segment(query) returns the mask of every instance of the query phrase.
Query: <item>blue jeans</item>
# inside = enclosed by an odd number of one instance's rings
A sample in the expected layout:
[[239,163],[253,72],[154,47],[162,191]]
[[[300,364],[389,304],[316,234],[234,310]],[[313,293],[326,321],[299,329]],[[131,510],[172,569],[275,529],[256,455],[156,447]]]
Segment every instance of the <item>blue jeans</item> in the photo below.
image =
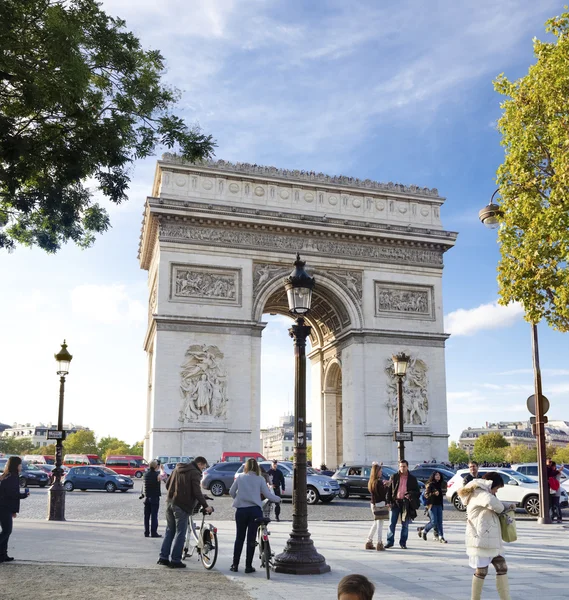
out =
[[188,526],[189,514],[177,506],[172,503],[167,503],[166,516],[167,527],[164,536],[164,538],[160,553],[160,559],[167,560],[170,558],[170,549],[171,551],[171,562],[176,563],[182,562],[182,553]]
[[234,547],[233,560],[233,565],[238,566],[245,540],[247,537],[246,558],[246,567],[251,567],[254,557],[256,537],[258,526],[255,522],[255,519],[263,517],[262,510],[259,506],[250,506],[252,507],[237,508],[235,516],[237,531]]
[[150,535],[156,535],[158,527],[158,516],[160,497],[154,498],[145,498],[144,505],[144,531],[146,536]]
[[430,521],[424,529],[423,532],[426,533],[434,527],[436,527],[439,537],[444,538],[443,527],[443,505],[432,505],[429,512],[430,516]]
[[[395,531],[398,519],[402,512],[402,505],[398,503],[391,506],[390,517],[389,532],[387,536],[387,545],[394,545]],[[400,545],[405,545],[407,541],[408,537],[408,531],[409,519],[401,522],[401,535],[399,541]]]

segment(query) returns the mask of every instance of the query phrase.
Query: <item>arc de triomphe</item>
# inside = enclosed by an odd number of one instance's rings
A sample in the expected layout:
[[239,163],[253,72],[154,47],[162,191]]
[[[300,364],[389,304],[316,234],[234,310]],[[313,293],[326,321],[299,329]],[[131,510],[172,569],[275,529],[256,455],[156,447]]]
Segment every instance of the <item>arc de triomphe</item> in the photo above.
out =
[[391,355],[403,350],[412,358],[404,386],[406,429],[414,431],[414,440],[405,450],[410,461],[447,458],[447,419],[442,294],[443,253],[454,245],[457,234],[443,230],[439,212],[444,201],[436,190],[297,171],[220,161],[191,164],[167,153],[158,161],[152,194],[146,201],[139,253],[140,267],[148,271],[149,301],[148,328],[144,344],[148,359],[148,389],[144,456],[201,454],[213,462],[225,451],[259,450],[262,314],[288,312],[283,283],[298,250],[317,280],[309,321],[313,328],[310,351],[313,461],[333,467],[346,461],[396,461],[397,451],[392,435],[397,421],[396,392]]

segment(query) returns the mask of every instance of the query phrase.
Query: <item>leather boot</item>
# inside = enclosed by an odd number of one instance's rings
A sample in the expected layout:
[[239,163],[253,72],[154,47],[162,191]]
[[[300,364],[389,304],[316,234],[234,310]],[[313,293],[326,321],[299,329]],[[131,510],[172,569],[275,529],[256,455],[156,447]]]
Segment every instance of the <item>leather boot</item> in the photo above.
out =
[[508,577],[506,573],[503,575],[496,575],[496,586],[499,596],[500,600],[511,600]]
[[481,596],[482,590],[484,583],[484,579],[474,576],[473,575],[472,582],[471,600],[481,600]]

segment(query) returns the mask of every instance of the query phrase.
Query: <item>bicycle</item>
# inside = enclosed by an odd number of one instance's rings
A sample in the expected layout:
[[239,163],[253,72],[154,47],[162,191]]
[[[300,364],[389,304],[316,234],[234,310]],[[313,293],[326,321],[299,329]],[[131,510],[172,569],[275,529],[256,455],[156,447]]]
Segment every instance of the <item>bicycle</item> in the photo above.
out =
[[[205,569],[209,570],[213,568],[216,562],[218,553],[218,549],[217,528],[211,523],[205,523],[206,514],[205,510],[197,505],[189,517],[185,543],[182,555],[182,560],[192,556],[196,550]],[[194,515],[202,514],[201,524],[197,525],[194,520]],[[213,498],[206,497],[207,501]]]
[[274,569],[274,553],[271,552],[269,537],[270,533],[268,530],[267,525],[271,522],[270,513],[272,502],[267,499],[263,502],[263,509],[264,517],[256,519],[256,523],[258,523],[257,538],[256,545],[259,549],[259,556],[261,563],[261,568],[266,568],[266,575],[267,579],[270,579],[270,572],[273,567]]

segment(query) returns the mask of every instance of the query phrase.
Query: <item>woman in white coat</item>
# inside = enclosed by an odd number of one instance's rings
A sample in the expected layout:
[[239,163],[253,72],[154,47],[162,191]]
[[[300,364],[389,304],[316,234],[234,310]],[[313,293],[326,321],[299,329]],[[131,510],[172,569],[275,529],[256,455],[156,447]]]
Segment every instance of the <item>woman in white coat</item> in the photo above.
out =
[[475,479],[459,490],[458,493],[467,508],[466,545],[470,565],[475,571],[472,582],[472,589],[471,600],[480,600],[485,577],[488,572],[488,567],[491,563],[496,571],[496,586],[500,600],[510,600],[509,586],[499,519],[498,515],[512,507],[506,506],[496,498],[496,492],[504,485],[503,480],[499,473],[489,472],[481,479]]

